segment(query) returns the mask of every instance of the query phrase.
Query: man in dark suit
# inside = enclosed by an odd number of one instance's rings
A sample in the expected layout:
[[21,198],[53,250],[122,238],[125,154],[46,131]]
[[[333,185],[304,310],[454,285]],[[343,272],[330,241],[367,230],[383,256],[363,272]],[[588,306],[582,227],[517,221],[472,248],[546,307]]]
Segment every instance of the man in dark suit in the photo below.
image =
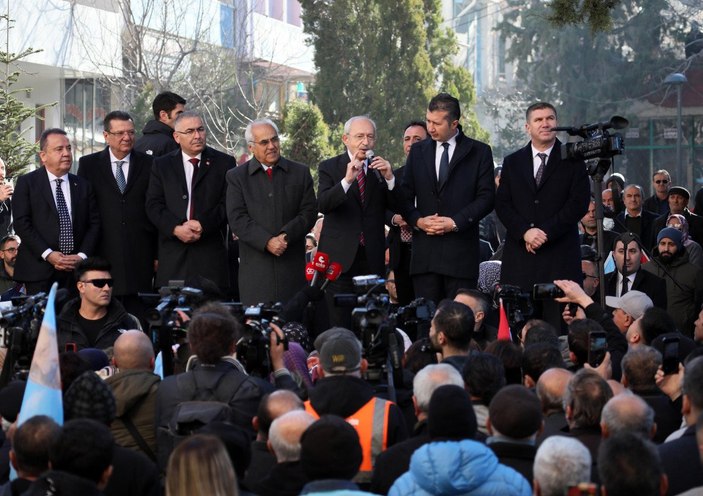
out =
[[153,158],[147,155],[133,150],[135,131],[131,115],[122,111],[112,111],[104,119],[104,137],[108,146],[103,150],[83,157],[79,160],[78,175],[91,183],[97,200],[102,226],[97,253],[111,264],[111,273],[114,280],[113,296],[121,302],[129,312],[140,315],[143,307],[137,296],[137,292],[150,292],[152,288],[156,254],[156,230],[147,217],[145,206],[146,196]]
[[319,242],[318,252],[329,254],[330,260],[342,264],[343,272],[338,280],[330,284],[326,293],[330,314],[331,324],[351,328],[351,309],[334,307],[333,294],[354,292],[352,277],[360,275],[375,274],[382,276],[385,272],[385,212],[393,203],[396,193],[396,182],[390,162],[377,155],[369,164],[365,153],[372,150],[376,142],[376,124],[366,116],[354,116],[345,123],[342,139],[347,149],[346,153],[324,161],[319,166],[319,182],[318,193],[319,211],[325,215],[324,225]]
[[653,231],[653,225],[657,217],[657,214],[644,210],[642,205],[642,189],[639,185],[631,184],[624,188],[623,193],[623,201],[625,206],[625,210],[619,213],[614,219],[614,224],[613,231],[618,233],[631,232],[637,234],[641,241],[641,246],[645,249],[646,253],[650,254],[656,241],[656,237]]
[[308,166],[280,157],[280,141],[276,125],[267,118],[251,122],[244,133],[253,159],[227,173],[227,214],[231,230],[239,239],[240,256],[239,287],[242,302],[247,305],[272,302],[286,302],[305,285],[305,236],[314,224],[317,212],[313,182]]
[[458,100],[449,94],[441,93],[430,99],[426,116],[428,132],[432,139],[423,141],[412,147],[406,165],[403,180],[407,223],[414,227],[413,248],[411,271],[416,296],[430,299],[437,302],[445,298],[453,298],[459,288],[475,288],[478,276],[479,254],[479,221],[493,209],[495,192],[492,153],[489,146],[464,135],[459,124],[460,109]]
[[[577,225],[588,209],[590,190],[585,165],[582,161],[561,160],[560,143],[553,128],[558,125],[556,110],[550,103],[539,102],[530,106],[526,112],[526,130],[532,141],[528,145],[505,158],[496,199],[496,212],[508,231],[502,257],[501,280],[503,284],[516,285],[529,292],[534,284],[549,282],[559,279],[569,279],[580,284],[583,278],[580,265],[581,255],[579,236]],[[557,307],[545,301],[543,317],[558,326],[562,319]]]
[[44,166],[18,178],[13,197],[14,223],[17,235],[22,239],[15,267],[15,280],[25,283],[28,295],[48,290],[53,282],[58,281],[61,287],[72,289],[72,272],[78,262],[93,254],[99,240],[100,219],[94,194],[91,185],[84,179],[69,173],[72,163],[71,145],[65,131],[55,128],[44,130],[40,139],[40,159]]
[[[619,297],[631,290],[638,290],[649,296],[655,306],[663,309],[667,308],[666,282],[650,272],[641,269],[641,261],[642,253],[639,240],[634,233],[623,233],[617,239],[613,247],[613,256],[617,270],[605,276],[605,295]],[[628,279],[625,286],[624,279]]]
[[213,281],[222,291],[228,287],[226,244],[226,218],[225,205],[226,185],[225,176],[228,170],[236,166],[235,158],[206,146],[206,130],[201,116],[194,112],[184,112],[176,119],[174,136],[181,148],[155,160],[147,193],[146,202],[147,215],[159,232],[158,257],[159,263],[155,282],[155,286],[165,286],[171,280],[185,280],[200,276]]
[[[400,207],[397,211],[387,210],[386,224],[390,227],[387,238],[389,253],[389,268],[393,272],[399,305],[406,305],[415,299],[415,295],[410,274],[410,265],[412,253],[412,226],[408,225],[400,212]],[[421,121],[413,121],[406,126],[403,139],[403,147],[406,159],[412,145],[427,138],[426,124]],[[397,181],[402,183],[405,166],[393,171]]]

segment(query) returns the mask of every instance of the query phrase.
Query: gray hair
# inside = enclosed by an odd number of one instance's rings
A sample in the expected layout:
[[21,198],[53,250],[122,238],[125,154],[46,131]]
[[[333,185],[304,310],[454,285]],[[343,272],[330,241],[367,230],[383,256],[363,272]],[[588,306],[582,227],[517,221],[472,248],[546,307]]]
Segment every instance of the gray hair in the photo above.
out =
[[464,388],[464,381],[461,375],[456,368],[448,364],[430,364],[421,369],[415,376],[413,382],[413,393],[419,410],[426,413],[428,412],[431,397],[435,390],[442,385],[455,385]]
[[582,482],[590,482],[592,458],[588,449],[578,439],[562,436],[550,436],[543,441],[536,453],[533,468],[533,477],[539,484],[542,496],[563,496],[567,494],[568,488]]
[[354,116],[347,120],[344,125],[344,134],[349,135],[351,126],[356,120],[365,120],[369,121],[372,125],[375,133],[377,129],[376,124],[372,119],[364,115]]
[[177,116],[174,122],[174,129],[179,122],[184,119],[191,118],[196,118],[200,119],[203,123],[203,125],[205,125],[205,121],[202,115],[199,113],[195,111],[191,110],[186,110]]
[[643,189],[640,185],[636,184],[627,184],[623,189],[623,193],[627,190],[634,187],[638,189],[640,193],[640,195],[643,195]]
[[273,451],[278,463],[298,461],[300,458],[301,445],[300,440],[303,433],[315,420],[313,416],[305,411],[299,410],[295,410],[286,413],[276,418],[272,423],[269,432],[269,440]]
[[270,125],[275,131],[277,136],[279,134],[279,130],[277,126],[271,119],[265,118],[259,118],[261,119],[256,119],[250,122],[246,127],[244,135],[247,143],[253,143],[253,137],[252,128],[257,125]]
[[601,423],[606,427],[609,436],[615,435],[624,432],[630,432],[641,435],[647,439],[650,437],[654,423],[655,412],[643,399],[636,395],[631,393],[623,393],[610,399],[603,408],[601,415]]

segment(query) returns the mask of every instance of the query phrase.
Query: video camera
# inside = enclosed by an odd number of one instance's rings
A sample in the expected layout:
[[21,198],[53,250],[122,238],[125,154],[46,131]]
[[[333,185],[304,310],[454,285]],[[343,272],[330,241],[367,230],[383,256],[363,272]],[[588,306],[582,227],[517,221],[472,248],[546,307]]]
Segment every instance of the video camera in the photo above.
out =
[[180,330],[184,330],[184,323],[179,323],[177,312],[181,311],[190,317],[193,313],[193,309],[202,303],[204,298],[202,290],[184,286],[184,281],[178,280],[171,280],[168,286],[161,287],[158,295],[154,294],[139,293],[139,297],[146,303],[155,306],[147,313],[147,318],[150,325],[155,326],[165,325]]
[[[267,377],[272,370],[270,355],[270,337],[272,330],[269,325],[273,323],[282,328],[285,322],[279,315],[283,308],[282,303],[270,304],[261,304],[244,308],[241,317],[235,315],[243,324],[243,332],[236,344],[237,357],[249,374],[261,377]],[[284,349],[288,350],[288,342],[284,335],[282,339],[278,337],[278,342],[284,344]]]
[[629,124],[628,120],[619,116],[613,116],[610,121],[584,125],[579,128],[571,127],[554,127],[551,131],[565,131],[571,136],[583,137],[583,141],[566,143],[561,146],[561,156],[562,160],[573,159],[581,160],[604,159],[609,159],[624,152],[624,141],[622,135],[618,133],[610,133],[608,129],[625,129]]

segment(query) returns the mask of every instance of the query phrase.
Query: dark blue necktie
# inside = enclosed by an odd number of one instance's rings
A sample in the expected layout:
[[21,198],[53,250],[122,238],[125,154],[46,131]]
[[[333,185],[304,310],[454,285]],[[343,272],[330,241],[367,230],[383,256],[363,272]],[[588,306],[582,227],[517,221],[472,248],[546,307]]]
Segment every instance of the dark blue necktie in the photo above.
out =
[[440,185],[444,184],[448,177],[449,171],[449,155],[448,151],[449,147],[449,143],[446,142],[441,144],[444,149],[440,160],[439,175],[438,181]]
[[66,200],[61,187],[63,180],[61,177],[56,180],[56,202],[59,219],[60,236],[59,245],[59,250],[64,254],[70,254],[73,252],[74,244],[73,239],[72,224]]

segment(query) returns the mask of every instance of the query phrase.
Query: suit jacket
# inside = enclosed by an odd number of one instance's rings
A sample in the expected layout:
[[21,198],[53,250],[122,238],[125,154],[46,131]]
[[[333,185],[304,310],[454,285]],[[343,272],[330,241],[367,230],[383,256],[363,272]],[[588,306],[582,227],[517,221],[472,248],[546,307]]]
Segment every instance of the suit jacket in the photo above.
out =
[[[398,214],[402,215],[402,209],[400,205],[397,205],[395,209],[386,211],[386,219],[385,223],[390,228],[386,238],[386,242],[389,249],[389,268],[392,270],[396,270],[400,261],[401,238],[400,227],[393,224],[392,221],[394,215]],[[396,179],[396,184],[399,188],[402,184],[405,165],[393,171]]]
[[121,193],[117,185],[110,160],[109,148],[80,158],[79,163],[78,175],[88,180],[92,185],[97,201],[102,227],[97,253],[110,262],[112,268],[111,273],[115,281],[114,295],[126,295],[152,291],[153,263],[157,256],[156,229],[147,217],[145,208],[146,196],[153,158],[147,155],[133,150],[130,155],[129,170],[125,192]]
[[[249,306],[263,302],[287,302],[305,283],[305,236],[316,221],[317,207],[312,178],[308,166],[281,158],[276,166],[271,181],[266,175],[261,164],[255,158],[227,172],[227,215],[231,231],[239,238],[240,258],[239,285],[241,301]],[[284,232],[288,238],[288,248],[279,258],[267,251],[266,246],[269,239]]]
[[6,235],[15,233],[14,232],[12,216],[12,200],[13,199],[9,198],[4,201],[0,201],[0,237],[4,237]]
[[[648,295],[655,306],[663,309],[667,309],[667,290],[665,280],[641,268],[637,273],[634,281],[630,290],[638,290]],[[616,296],[617,272],[612,272],[606,275],[605,285],[606,291],[606,296]]]
[[[642,221],[641,232],[639,235],[643,246],[648,253],[650,253],[656,243],[656,234],[654,234],[654,223],[658,216],[655,214],[646,210],[642,210],[641,215]],[[625,218],[625,212],[623,211],[618,214],[614,219],[614,226],[612,230],[618,233],[622,233],[627,231],[627,228]]]
[[385,230],[384,225],[386,209],[395,205],[398,188],[397,179],[393,190],[389,192],[387,184],[381,175],[369,169],[366,175],[366,203],[362,206],[357,180],[354,181],[346,194],[340,182],[345,177],[347,165],[350,161],[349,154],[345,153],[319,163],[319,176],[318,199],[319,211],[325,215],[324,223],[318,247],[318,251],[328,254],[331,261],[341,263],[344,272],[348,271],[354,260],[359,247],[360,235],[364,233],[366,255],[370,270],[379,275],[385,274]]
[[[551,282],[556,279],[569,279],[580,283],[582,278],[580,245],[578,223],[588,209],[590,190],[585,164],[581,161],[561,160],[559,139],[557,140],[549,156],[539,188],[534,179],[531,144],[504,158],[500,184],[496,198],[496,211],[507,230],[502,260],[501,283],[520,286],[524,291],[530,291],[535,283]],[[527,252],[523,238],[526,231],[534,227],[539,228],[547,234],[547,242],[533,254]]]
[[[14,277],[19,282],[39,282],[51,279],[54,274],[54,267],[40,256],[46,249],[59,250],[59,217],[47,173],[43,166],[18,178],[13,196],[14,224],[16,233],[22,240],[16,261]],[[74,253],[83,253],[88,256],[94,255],[100,232],[100,218],[93,189],[88,181],[72,174],[65,177],[69,183],[71,198],[71,216],[73,228]]]
[[237,165],[234,158],[207,146],[202,153],[199,170],[193,189],[194,219],[199,221],[202,227],[201,239],[193,243],[183,243],[173,233],[174,228],[187,220],[188,192],[181,150],[176,150],[156,159],[153,165],[146,200],[147,215],[158,231],[158,255],[159,265],[155,282],[156,286],[166,286],[169,280],[185,280],[200,276],[211,280],[221,288],[228,288],[226,245],[226,219],[225,206],[226,184],[225,178],[227,171]]
[[669,481],[668,495],[676,495],[694,487],[703,485],[703,475],[696,436],[696,427],[693,425],[688,427],[680,438],[658,445],[658,450],[663,470],[667,474]]
[[408,157],[403,178],[403,191],[405,195],[406,221],[415,227],[419,218],[436,214],[452,218],[459,230],[439,236],[429,236],[420,229],[414,229],[413,252],[411,263],[411,274],[434,273],[461,278],[477,279],[479,260],[479,221],[493,210],[495,195],[492,152],[489,146],[468,137],[460,130],[456,138],[456,146],[449,165],[448,179],[442,184],[438,183],[435,164],[435,154],[437,142],[429,138],[413,145]]

